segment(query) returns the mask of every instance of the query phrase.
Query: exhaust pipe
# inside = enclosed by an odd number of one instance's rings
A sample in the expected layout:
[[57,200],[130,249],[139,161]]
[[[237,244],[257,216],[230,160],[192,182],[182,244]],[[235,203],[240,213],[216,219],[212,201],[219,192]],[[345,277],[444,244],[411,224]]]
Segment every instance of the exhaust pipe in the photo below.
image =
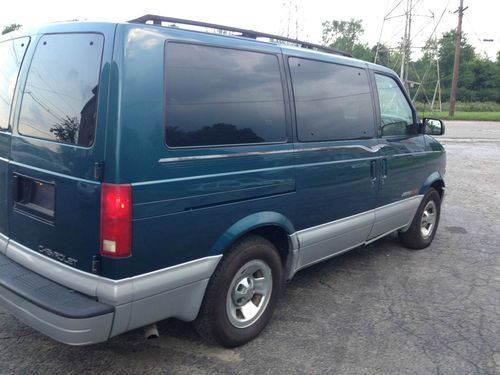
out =
[[144,334],[145,340],[153,339],[158,338],[160,337],[156,323],[149,325],[144,327]]

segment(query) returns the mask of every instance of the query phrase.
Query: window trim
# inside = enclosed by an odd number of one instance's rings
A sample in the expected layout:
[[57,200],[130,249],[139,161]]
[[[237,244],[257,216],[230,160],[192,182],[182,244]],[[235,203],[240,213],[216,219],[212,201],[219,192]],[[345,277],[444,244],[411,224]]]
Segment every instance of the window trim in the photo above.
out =
[[377,138],[387,139],[404,138],[421,135],[421,131],[415,134],[409,135],[382,135],[382,121],[381,114],[380,99],[378,93],[378,88],[376,82],[376,75],[379,75],[387,77],[391,79],[396,83],[403,95],[411,110],[412,114],[413,121],[413,125],[418,125],[418,121],[416,111],[408,94],[405,88],[403,87],[399,77],[390,74],[386,72],[382,72],[377,70],[373,70],[373,82],[374,88],[375,104],[377,108],[377,116],[376,120],[377,132]]
[[[285,57],[290,80],[290,91],[291,103],[293,107],[292,111],[293,111],[295,126],[296,138],[298,143],[329,142],[362,141],[366,141],[378,138],[377,112],[374,101],[374,97],[372,84],[370,76],[370,71],[367,67],[362,67],[342,62],[344,61],[328,61],[316,58],[288,54]],[[297,114],[297,109],[295,97],[295,91],[293,82],[292,71],[290,65],[290,59],[292,58],[306,60],[328,64],[335,65],[339,65],[344,67],[360,69],[366,73],[367,82],[369,91],[371,108],[372,108],[373,118],[372,129],[373,127],[373,132],[370,137],[344,138],[340,139],[320,140],[301,140],[299,134],[299,128]]]
[[13,94],[11,99],[10,108],[9,114],[7,122],[7,127],[0,127],[0,132],[2,133],[11,135],[13,127],[12,122],[14,118],[14,113],[16,101],[17,92],[19,87],[19,81],[21,72],[26,55],[31,42],[31,36],[21,36],[18,37],[1,41],[0,44],[5,43],[12,43],[20,39],[25,39],[27,40],[24,53],[19,66],[16,77],[16,82],[14,88]]
[[[179,150],[205,149],[216,148],[255,146],[277,145],[290,143],[290,138],[288,133],[289,121],[287,102],[288,93],[283,73],[283,68],[280,63],[280,53],[273,53],[264,51],[257,49],[230,47],[214,43],[208,43],[171,39],[167,39],[164,44],[163,63],[163,119],[162,123],[163,127],[163,144],[167,149],[172,151]],[[166,58],[167,48],[168,44],[181,44],[225,49],[237,51],[250,52],[273,56],[276,58],[278,68],[280,76],[280,80],[282,91],[283,106],[284,132],[285,138],[283,141],[269,142],[245,143],[210,145],[188,146],[172,146],[168,145],[167,140],[166,128],[167,128],[166,120],[167,108],[167,78],[166,69],[167,71]]]
[[31,69],[34,58],[40,43],[45,36],[60,35],[98,35],[102,36],[102,45],[99,64],[98,87],[100,87],[102,82],[103,67],[106,38],[104,34],[100,32],[84,31],[78,31],[74,32],[56,32],[40,34],[30,58],[30,60],[23,83],[22,92],[19,93],[20,97],[20,102],[16,122],[16,127],[17,135],[23,138],[29,138],[65,146],[88,150],[92,149],[96,143],[97,135],[97,128],[99,121],[99,108],[101,100],[100,91],[97,96],[96,111],[96,117],[95,124],[94,135],[91,145],[85,146],[67,142],[62,142],[57,140],[27,135],[20,132],[19,125],[22,111],[22,107],[24,103],[24,93]]

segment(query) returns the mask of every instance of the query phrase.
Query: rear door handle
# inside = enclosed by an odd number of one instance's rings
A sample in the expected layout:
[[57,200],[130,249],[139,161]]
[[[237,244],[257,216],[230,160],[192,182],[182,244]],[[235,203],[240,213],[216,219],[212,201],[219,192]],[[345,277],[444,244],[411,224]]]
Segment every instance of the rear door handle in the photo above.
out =
[[13,175],[12,178],[12,196],[13,204],[19,200],[19,190],[18,177],[17,175]]
[[377,180],[377,160],[372,160],[370,163],[370,179],[373,186]]
[[384,184],[387,177],[387,159],[382,159],[381,162],[381,183]]

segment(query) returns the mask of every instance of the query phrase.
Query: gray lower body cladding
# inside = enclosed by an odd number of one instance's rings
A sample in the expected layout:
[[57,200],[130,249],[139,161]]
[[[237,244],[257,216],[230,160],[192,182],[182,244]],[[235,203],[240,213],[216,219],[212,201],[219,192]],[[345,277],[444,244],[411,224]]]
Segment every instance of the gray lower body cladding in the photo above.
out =
[[113,306],[101,303],[89,297],[67,288],[33,272],[0,254],[0,304],[24,322],[52,338],[65,343],[76,345],[81,345],[104,341],[109,337],[115,310]]
[[[198,313],[208,282],[222,255],[207,257],[126,279],[114,280],[83,272],[36,252],[0,235],[0,303],[27,324],[55,339],[69,344],[80,345],[100,342],[133,329],[171,317],[186,321],[194,320]],[[406,227],[410,222],[423,196],[416,196],[377,209],[297,232],[290,236],[293,249],[288,274],[290,279],[296,271],[329,257],[371,241],[392,231]]]
[[113,280],[82,272],[39,254],[1,235],[3,245],[0,252],[0,305],[22,321],[39,331],[56,340],[70,345],[83,345],[97,343],[133,329],[171,317],[187,321],[195,319],[198,313],[209,278],[218,263],[220,256],[206,258],[131,278],[120,280]]

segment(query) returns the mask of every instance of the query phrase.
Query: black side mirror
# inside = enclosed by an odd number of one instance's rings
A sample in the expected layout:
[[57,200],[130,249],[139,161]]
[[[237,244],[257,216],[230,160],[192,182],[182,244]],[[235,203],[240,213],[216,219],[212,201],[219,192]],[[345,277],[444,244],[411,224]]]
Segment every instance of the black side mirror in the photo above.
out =
[[436,136],[443,135],[445,132],[445,127],[443,121],[439,119],[425,118],[424,117],[423,122],[424,134],[432,135]]

